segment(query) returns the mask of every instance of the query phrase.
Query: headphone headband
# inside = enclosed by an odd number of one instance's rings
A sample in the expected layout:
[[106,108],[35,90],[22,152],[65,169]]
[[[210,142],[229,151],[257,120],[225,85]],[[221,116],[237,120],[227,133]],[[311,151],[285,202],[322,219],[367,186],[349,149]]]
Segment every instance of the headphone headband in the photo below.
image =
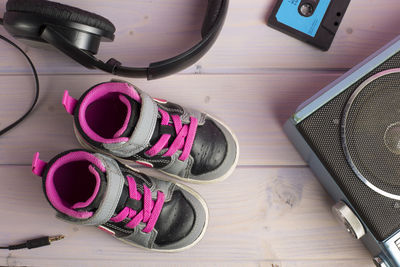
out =
[[199,60],[209,50],[216,40],[222,28],[227,12],[229,0],[208,0],[208,6],[202,29],[202,40],[190,49],[174,57],[161,61],[152,63],[147,67],[141,68],[124,66],[117,60],[113,58],[105,62],[98,59],[94,56],[97,52],[101,41],[113,41],[115,27],[106,19],[95,14],[76,8],[44,0],[9,0],[7,4],[7,10],[4,16],[4,26],[7,31],[16,38],[20,38],[49,43],[87,68],[96,68],[120,76],[135,78],[146,78],[150,80],[167,76],[187,68]]

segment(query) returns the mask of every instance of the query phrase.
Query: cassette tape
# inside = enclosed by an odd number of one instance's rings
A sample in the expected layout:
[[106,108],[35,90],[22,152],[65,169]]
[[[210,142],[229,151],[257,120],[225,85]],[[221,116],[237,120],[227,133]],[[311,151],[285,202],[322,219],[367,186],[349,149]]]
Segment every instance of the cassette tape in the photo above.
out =
[[268,25],[271,27],[312,45],[326,52],[330,47],[344,15],[351,0],[278,0],[268,20]]

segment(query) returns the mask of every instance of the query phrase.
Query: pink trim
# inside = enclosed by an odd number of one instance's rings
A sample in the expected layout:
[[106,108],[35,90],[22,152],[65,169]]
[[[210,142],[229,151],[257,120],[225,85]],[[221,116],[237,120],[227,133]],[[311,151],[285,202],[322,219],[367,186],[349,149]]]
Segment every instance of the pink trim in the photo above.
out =
[[36,152],[34,155],[32,162],[32,172],[36,175],[41,177],[45,168],[47,165],[47,163],[39,159],[40,154],[38,153],[40,152]]
[[151,163],[139,160],[135,161],[135,162],[146,167],[153,168],[154,167],[152,163],[151,165]]
[[169,139],[172,136],[168,134],[163,134],[161,137],[154,146],[145,152],[145,154],[151,157],[152,157],[158,154],[168,143]]
[[67,154],[58,159],[53,163],[48,172],[45,183],[45,187],[47,196],[51,204],[60,212],[68,215],[73,217],[85,219],[91,217],[93,214],[93,212],[80,212],[76,211],[69,207],[65,206],[62,200],[58,194],[54,182],[54,175],[57,169],[66,164],[71,162],[80,161],[88,161],[95,165],[103,172],[107,171],[104,166],[100,160],[91,154],[87,152],[81,151],[75,151]]
[[187,134],[188,131],[187,130],[188,126],[184,125],[186,126],[182,127],[182,123],[180,117],[177,115],[173,115],[171,116],[175,127],[175,131],[179,134],[177,136],[166,153],[165,152],[164,156],[171,156],[178,150],[182,149],[182,148],[184,144],[184,139]]
[[141,198],[141,196],[137,190],[136,182],[135,181],[133,177],[129,176],[127,176],[129,191],[130,198],[136,200],[140,200]]
[[195,137],[198,124],[198,122],[197,118],[193,117],[190,117],[191,120],[188,132],[188,135],[186,136],[186,140],[182,153],[179,158],[179,160],[185,161],[188,157],[190,153]]
[[165,111],[159,108],[160,109],[158,109],[162,117],[161,125],[168,125],[170,118],[169,114]]
[[99,191],[100,185],[101,182],[99,173],[96,171],[92,165],[89,165],[89,170],[95,177],[96,181],[96,185],[93,193],[87,201],[83,202],[79,202],[75,204],[71,207],[71,209],[75,209],[84,208],[88,206],[93,202],[97,195]]
[[130,85],[126,83],[109,82],[98,85],[91,90],[86,96],[83,100],[80,106],[78,119],[82,129],[88,137],[97,142],[109,144],[113,143],[117,143],[126,142],[130,139],[125,137],[121,138],[107,139],[103,138],[95,133],[89,126],[86,120],[86,110],[90,104],[110,93],[119,93],[127,95],[136,101],[141,103],[141,98],[135,88]]
[[[137,226],[140,222],[146,223],[146,227],[142,231],[146,233],[151,232],[155,225],[161,212],[164,203],[165,197],[164,193],[160,191],[157,192],[157,199],[155,203],[152,199],[152,194],[150,189],[145,185],[143,186],[143,209],[138,213],[134,210],[128,207],[126,207],[117,215],[110,219],[113,222],[121,222],[127,218],[132,219],[125,226],[128,228],[133,228]],[[140,200],[142,196],[137,190],[136,182],[133,177],[127,176],[130,198]]]
[[[157,142],[152,148],[145,152],[147,155],[152,157],[158,154],[168,143],[169,139],[172,136],[168,134],[163,134],[159,140]],[[170,118],[169,114],[165,111],[159,108],[160,109],[158,109],[161,115],[161,125],[168,125],[169,123]]]
[[113,222],[120,222],[127,218],[132,218],[136,215],[136,211],[128,207],[125,207],[120,213],[110,219]]
[[144,208],[143,211],[143,221],[146,222],[149,220],[154,203],[153,203],[150,189],[146,186],[143,187],[144,193],[143,192],[144,197],[143,202],[144,207],[150,207],[148,208]]
[[[179,150],[183,150],[178,160],[185,161],[188,157],[192,148],[196,133],[198,124],[198,120],[194,117],[190,117],[190,124],[182,126],[181,118],[177,115],[171,115],[172,121],[177,135],[167,151],[163,156],[170,157],[175,154]],[[163,134],[160,138],[155,145],[145,152],[147,156],[154,156],[158,154],[163,149],[167,146],[171,135],[167,134]],[[159,108],[159,111],[162,117],[161,120],[161,125],[169,125],[170,115],[165,111]]]
[[143,230],[143,232],[147,233],[151,232],[155,225],[162,210],[163,205],[165,198],[165,194],[160,191],[158,191],[157,194],[157,199],[147,223],[146,227]]
[[154,98],[152,99],[158,103],[163,104],[169,103],[168,102],[168,101],[164,99]]
[[168,150],[163,156],[171,156],[183,147],[184,143],[184,139],[186,136],[188,132],[188,127],[186,124],[178,133],[178,134],[175,139],[170,146]]
[[119,95],[119,98],[122,103],[125,104],[125,105],[127,109],[127,115],[125,119],[124,123],[120,129],[115,133],[113,137],[116,138],[120,137],[126,130],[128,126],[128,124],[130,120],[132,113],[131,103],[129,101],[124,95]]
[[65,90],[64,93],[62,101],[62,103],[65,109],[69,114],[74,115],[74,111],[78,102],[79,101],[69,95],[68,90]]

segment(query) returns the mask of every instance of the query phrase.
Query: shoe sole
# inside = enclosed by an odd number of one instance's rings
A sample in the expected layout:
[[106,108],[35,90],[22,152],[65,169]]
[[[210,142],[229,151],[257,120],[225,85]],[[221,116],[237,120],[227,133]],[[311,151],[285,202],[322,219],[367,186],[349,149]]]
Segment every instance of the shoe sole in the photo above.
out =
[[[233,173],[237,166],[239,158],[239,143],[237,137],[227,125],[218,119],[206,113],[205,114],[213,120],[217,121],[220,124],[227,129],[227,130],[231,135],[234,141],[237,148],[236,153],[235,160],[233,164],[229,170],[222,176],[215,179],[209,180],[199,180],[181,177],[164,171],[160,169],[155,169],[169,176],[184,182],[188,182],[196,184],[210,184],[220,182],[225,180]],[[74,121],[73,127],[75,135],[78,141],[83,148],[100,153],[105,154],[127,165],[134,164],[139,164],[134,161],[123,159],[115,156],[110,153],[101,150],[93,146],[85,141],[80,134],[77,129]]]

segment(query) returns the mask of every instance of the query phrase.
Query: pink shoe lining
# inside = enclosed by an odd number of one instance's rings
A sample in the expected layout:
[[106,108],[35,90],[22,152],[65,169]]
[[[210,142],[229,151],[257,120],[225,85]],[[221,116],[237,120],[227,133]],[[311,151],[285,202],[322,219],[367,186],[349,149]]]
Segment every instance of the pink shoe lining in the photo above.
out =
[[119,95],[119,100],[126,106],[127,110],[127,114],[124,122],[121,128],[115,133],[113,137],[116,138],[120,137],[126,130],[128,126],[129,121],[132,114],[132,108],[130,103],[128,99],[123,95]]
[[[93,212],[79,211],[73,210],[74,206],[82,207],[85,205],[89,205],[94,199],[98,192],[100,184],[100,178],[98,174],[94,176],[96,180],[96,185],[93,193],[89,199],[83,203],[78,203],[72,206],[68,205],[60,196],[57,190],[55,183],[55,174],[58,169],[67,164],[70,163],[82,161],[86,161],[91,163],[98,167],[104,173],[106,170],[100,160],[91,154],[83,151],[75,151],[77,152],[72,152],[56,160],[54,164],[50,168],[47,174],[45,185],[46,191],[47,196],[51,204],[60,212],[75,218],[87,219],[93,215]],[[91,169],[89,166],[89,171],[94,174],[96,173],[93,167]]]
[[99,191],[100,185],[101,182],[99,173],[96,171],[92,165],[89,165],[89,171],[95,176],[96,182],[95,188],[93,193],[86,202],[79,202],[74,204],[71,208],[73,209],[77,209],[84,208],[88,206],[93,202],[97,195]]
[[[99,99],[111,93],[121,93],[127,95],[136,101],[141,103],[141,98],[135,88],[130,85],[126,83],[117,83],[112,82],[108,83],[104,83],[97,86],[90,91],[83,100],[80,106],[79,111],[79,115],[78,119],[82,129],[88,137],[97,142],[109,144],[114,143],[126,142],[130,139],[126,137],[119,138],[107,139],[102,137],[97,134],[90,128],[86,119],[86,111],[89,105]],[[126,100],[124,103],[126,104]]]
[[[175,139],[170,146],[166,153],[163,154],[163,156],[171,156],[179,150],[183,149],[181,154],[178,160],[184,161],[188,158],[194,141],[197,129],[198,124],[198,120],[194,117],[190,117],[190,124],[182,126],[182,121],[178,115],[171,115],[171,116],[177,135]],[[150,157],[157,155],[161,150],[167,147],[171,134],[163,134],[155,145],[145,152]],[[159,111],[162,117],[161,125],[169,125],[170,115],[165,111],[159,108]]]
[[150,190],[145,184],[143,188],[144,190],[143,195],[138,192],[135,180],[131,177],[127,176],[129,191],[130,198],[136,200],[141,200],[143,196],[143,202],[144,208],[138,213],[134,210],[128,207],[126,207],[117,215],[110,219],[113,222],[120,222],[127,218],[132,220],[125,225],[128,228],[134,228],[141,222],[147,223],[146,227],[142,231],[146,233],[151,232],[155,225],[161,212],[164,203],[165,197],[164,193],[160,191],[157,192],[157,199],[154,204],[152,198]]

